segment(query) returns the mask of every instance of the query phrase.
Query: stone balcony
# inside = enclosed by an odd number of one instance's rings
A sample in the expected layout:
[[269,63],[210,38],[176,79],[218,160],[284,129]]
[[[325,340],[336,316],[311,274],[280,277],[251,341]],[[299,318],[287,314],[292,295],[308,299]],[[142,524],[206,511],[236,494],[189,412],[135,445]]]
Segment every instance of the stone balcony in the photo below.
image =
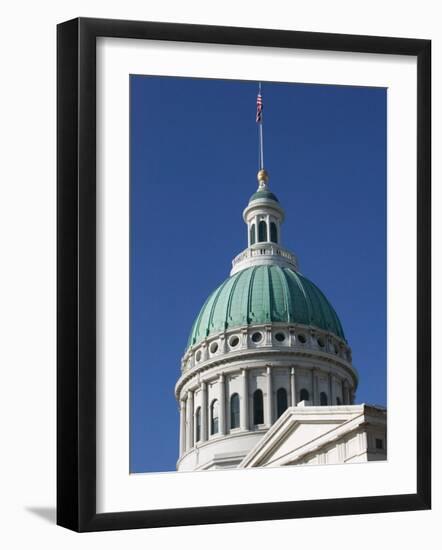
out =
[[232,275],[244,269],[258,265],[272,264],[290,268],[298,272],[298,262],[296,256],[292,253],[280,247],[274,243],[264,242],[262,243],[257,243],[249,247],[236,256],[233,260],[230,275]]

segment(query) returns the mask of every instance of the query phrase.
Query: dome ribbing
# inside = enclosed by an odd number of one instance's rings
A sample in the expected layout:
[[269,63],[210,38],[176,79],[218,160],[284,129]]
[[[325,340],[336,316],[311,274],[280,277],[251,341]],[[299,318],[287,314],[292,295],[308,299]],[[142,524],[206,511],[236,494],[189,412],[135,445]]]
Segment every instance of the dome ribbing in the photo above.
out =
[[334,309],[319,288],[303,276],[289,268],[272,265],[260,265],[242,270],[228,278],[211,294],[203,306],[193,325],[187,347],[197,344],[209,336],[235,327],[271,323],[284,323],[305,325],[329,331],[345,341],[345,337],[340,321]]

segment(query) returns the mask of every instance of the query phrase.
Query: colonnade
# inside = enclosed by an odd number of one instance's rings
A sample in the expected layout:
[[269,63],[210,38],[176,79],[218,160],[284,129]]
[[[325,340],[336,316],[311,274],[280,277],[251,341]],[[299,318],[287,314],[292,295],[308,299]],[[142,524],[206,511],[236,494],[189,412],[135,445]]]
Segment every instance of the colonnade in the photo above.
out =
[[[189,389],[181,398],[179,402],[180,408],[180,456],[194,447],[196,436],[196,422],[199,422],[199,442],[203,443],[210,438],[209,430],[211,420],[208,399],[208,390],[207,381],[202,381],[200,385],[201,396],[199,408],[200,418],[195,418],[195,409],[194,402],[196,388]],[[240,399],[240,421],[239,430],[249,432],[251,424],[251,413],[250,409],[251,399],[249,388],[249,369],[243,368],[241,372]],[[226,396],[226,375],[222,372],[218,377],[218,429],[215,437],[225,436],[228,432],[227,423],[228,417],[227,408],[231,396]],[[266,427],[270,427],[275,421],[275,406],[274,401],[275,397],[274,384],[271,366],[266,366],[266,386],[265,391],[264,422]],[[288,406],[294,406],[299,402],[300,392],[296,370],[293,366],[289,374],[290,378],[288,396]],[[311,385],[310,400],[312,405],[320,405],[321,401],[319,389],[319,374],[322,370],[318,368],[311,368]],[[334,405],[337,397],[333,380],[336,376],[328,372],[328,381],[327,404]],[[353,400],[353,392],[346,380],[341,380],[341,392],[343,404],[351,404]]]

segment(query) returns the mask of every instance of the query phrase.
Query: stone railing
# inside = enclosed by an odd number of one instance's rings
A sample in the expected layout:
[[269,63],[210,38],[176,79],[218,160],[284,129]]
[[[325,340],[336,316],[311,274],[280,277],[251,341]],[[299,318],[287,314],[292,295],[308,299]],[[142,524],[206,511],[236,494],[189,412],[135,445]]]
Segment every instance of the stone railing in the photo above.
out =
[[254,265],[258,265],[263,259],[263,263],[272,263],[290,266],[296,270],[298,269],[298,264],[296,256],[290,252],[281,248],[273,243],[258,243],[246,249],[235,257],[232,262],[232,274],[239,270],[240,264],[242,269],[243,268]]

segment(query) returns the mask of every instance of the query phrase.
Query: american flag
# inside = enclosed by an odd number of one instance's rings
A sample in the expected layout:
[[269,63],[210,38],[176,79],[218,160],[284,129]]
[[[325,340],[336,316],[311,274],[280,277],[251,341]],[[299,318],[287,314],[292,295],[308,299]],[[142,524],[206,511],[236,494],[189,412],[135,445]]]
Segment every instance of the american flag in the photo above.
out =
[[262,123],[263,107],[262,97],[261,93],[258,93],[257,98],[257,103],[256,122],[258,123]]

